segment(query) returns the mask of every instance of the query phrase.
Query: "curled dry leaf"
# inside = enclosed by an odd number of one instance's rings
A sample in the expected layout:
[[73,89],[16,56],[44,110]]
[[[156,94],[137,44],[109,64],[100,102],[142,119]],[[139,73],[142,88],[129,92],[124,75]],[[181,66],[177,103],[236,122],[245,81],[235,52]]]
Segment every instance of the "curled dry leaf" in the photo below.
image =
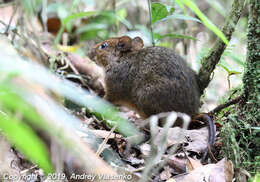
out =
[[177,157],[176,155],[173,155],[169,157],[168,161],[168,165],[173,169],[174,169],[175,173],[181,174],[186,172],[186,159]]
[[200,162],[193,159],[189,157],[188,158],[186,166],[187,172],[191,171],[195,169],[203,166]]
[[[175,128],[171,128],[168,130],[167,145],[169,147],[176,144],[187,144],[189,145],[184,145],[184,149],[188,151],[192,151],[198,153],[202,153],[207,146],[208,138],[208,128],[206,127],[200,129],[188,130],[183,129],[178,127],[173,127]],[[162,129],[160,127],[158,137],[156,138],[160,137],[161,133],[160,133]]]
[[183,181],[196,182],[200,181],[211,182],[230,182],[232,181],[234,172],[233,171],[233,166],[232,162],[225,159],[223,159],[216,164],[210,164],[200,167],[196,168],[187,175],[184,177]]

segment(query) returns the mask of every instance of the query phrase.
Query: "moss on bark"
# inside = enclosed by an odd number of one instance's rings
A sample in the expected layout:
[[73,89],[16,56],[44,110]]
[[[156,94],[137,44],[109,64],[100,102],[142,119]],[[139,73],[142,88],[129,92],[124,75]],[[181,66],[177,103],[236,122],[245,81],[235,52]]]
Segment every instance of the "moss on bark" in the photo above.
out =
[[222,129],[221,134],[223,140],[223,144],[222,151],[226,157],[232,160],[235,166],[239,170],[243,168],[250,172],[251,174],[255,174],[260,171],[260,128],[259,130],[260,122],[260,0],[249,0],[249,8],[248,31],[247,35],[248,39],[247,48],[247,58],[245,70],[244,74],[243,79],[242,101],[237,105],[230,108],[230,112],[226,117],[222,117],[221,120],[226,122]]

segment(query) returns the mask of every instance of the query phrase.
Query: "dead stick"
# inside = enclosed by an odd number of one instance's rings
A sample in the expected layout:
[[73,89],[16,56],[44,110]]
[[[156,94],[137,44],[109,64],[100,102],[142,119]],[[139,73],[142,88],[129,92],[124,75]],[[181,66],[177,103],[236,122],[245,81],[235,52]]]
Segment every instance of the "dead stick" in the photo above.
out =
[[234,99],[223,104],[217,106],[216,108],[209,112],[210,113],[212,114],[217,113],[223,109],[231,105],[238,103],[242,98],[242,96],[239,96]]

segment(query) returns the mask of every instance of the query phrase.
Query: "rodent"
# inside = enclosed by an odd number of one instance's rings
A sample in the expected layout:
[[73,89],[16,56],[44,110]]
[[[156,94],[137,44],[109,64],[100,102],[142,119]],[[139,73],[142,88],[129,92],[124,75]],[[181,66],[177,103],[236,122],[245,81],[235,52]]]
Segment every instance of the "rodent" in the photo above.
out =
[[[197,75],[186,63],[180,56],[174,53],[171,49],[163,47],[150,47],[144,48],[143,40],[139,37],[131,38],[127,36],[123,36],[121,37],[115,37],[96,44],[90,52],[89,57],[104,68],[105,72],[105,99],[115,104],[124,105],[129,107],[137,111],[141,117],[146,118],[154,114],[171,111],[182,112],[191,116],[195,116],[199,113],[200,99],[201,94],[199,90]],[[209,128],[209,138],[214,141],[208,141],[211,146],[214,142],[215,134],[214,124],[212,120],[208,122]]]

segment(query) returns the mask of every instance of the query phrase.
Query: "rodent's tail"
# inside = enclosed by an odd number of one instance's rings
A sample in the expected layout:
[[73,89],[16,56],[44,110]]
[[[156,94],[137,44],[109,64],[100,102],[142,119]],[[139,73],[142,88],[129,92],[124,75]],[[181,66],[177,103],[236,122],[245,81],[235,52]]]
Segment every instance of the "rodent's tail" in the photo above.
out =
[[208,142],[209,146],[205,149],[202,159],[203,162],[206,158],[208,153],[209,148],[211,149],[215,141],[215,137],[216,133],[215,129],[214,122],[208,114],[204,113],[197,115],[194,117],[194,119],[203,121],[207,123],[208,127],[208,131],[209,135]]

